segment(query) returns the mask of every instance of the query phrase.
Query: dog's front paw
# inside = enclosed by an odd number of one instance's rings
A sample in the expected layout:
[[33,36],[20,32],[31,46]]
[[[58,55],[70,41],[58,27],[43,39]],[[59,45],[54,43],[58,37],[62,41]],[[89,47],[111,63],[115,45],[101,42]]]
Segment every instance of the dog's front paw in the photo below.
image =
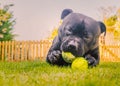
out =
[[96,66],[96,59],[90,55],[86,55],[85,58],[88,62],[89,67],[93,67]]
[[60,51],[58,50],[54,51],[53,51],[49,53],[47,57],[47,61],[52,64],[56,64],[59,60],[61,57],[62,56]]

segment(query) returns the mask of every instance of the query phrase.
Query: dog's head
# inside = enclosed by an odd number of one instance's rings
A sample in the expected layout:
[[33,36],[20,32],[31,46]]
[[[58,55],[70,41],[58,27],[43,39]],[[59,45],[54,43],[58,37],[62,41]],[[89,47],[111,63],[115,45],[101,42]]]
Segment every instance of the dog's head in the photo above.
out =
[[95,20],[91,18],[78,13],[72,13],[70,14],[66,17],[65,18],[63,21],[62,25],[60,26],[58,36],[61,42],[61,51],[67,52],[71,52],[73,55],[78,56],[82,56],[89,51],[91,51],[96,48],[98,47],[98,43],[99,37],[101,33],[106,31],[105,25],[101,22],[95,21]]

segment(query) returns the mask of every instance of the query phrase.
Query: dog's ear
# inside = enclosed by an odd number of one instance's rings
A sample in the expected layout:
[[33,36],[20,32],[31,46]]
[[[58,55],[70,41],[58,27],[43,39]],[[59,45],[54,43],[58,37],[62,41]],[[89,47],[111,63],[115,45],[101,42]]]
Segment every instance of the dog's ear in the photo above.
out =
[[106,33],[106,27],[104,23],[100,21],[97,23],[99,23],[101,31],[102,34],[103,32],[105,37]]
[[62,20],[69,14],[73,12],[72,9],[65,9],[62,11],[61,18]]

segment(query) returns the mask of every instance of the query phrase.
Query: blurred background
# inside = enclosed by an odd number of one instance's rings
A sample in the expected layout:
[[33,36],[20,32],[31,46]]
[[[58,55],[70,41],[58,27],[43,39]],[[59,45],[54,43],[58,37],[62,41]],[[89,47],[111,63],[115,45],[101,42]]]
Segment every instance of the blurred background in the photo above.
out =
[[115,14],[120,7],[120,5],[119,0],[53,0],[55,1],[51,0],[0,0],[0,5],[1,9],[4,5],[10,4],[14,4],[14,6],[10,7],[10,9],[9,10],[13,12],[13,16],[16,21],[16,23],[14,26],[13,34],[14,32],[15,34],[19,35],[14,38],[17,40],[37,40],[46,39],[51,33],[59,24],[61,13],[63,9],[68,8],[72,9],[74,12],[78,12],[84,14],[93,18],[97,20],[103,21],[104,19],[105,18],[111,15]]

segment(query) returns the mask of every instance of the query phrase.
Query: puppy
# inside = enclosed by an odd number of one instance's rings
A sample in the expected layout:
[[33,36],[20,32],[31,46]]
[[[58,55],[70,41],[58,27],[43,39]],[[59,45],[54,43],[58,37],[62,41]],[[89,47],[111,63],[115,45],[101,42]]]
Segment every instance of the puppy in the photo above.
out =
[[63,52],[61,51],[67,52],[71,52],[74,56],[79,57],[84,57],[88,62],[89,66],[93,67],[94,66],[98,65],[100,60],[99,51],[99,37],[101,33],[106,32],[106,28],[104,24],[104,23],[95,20],[89,17],[79,13],[70,12],[63,20],[63,22],[59,28],[58,33],[58,34],[53,41],[52,45],[49,50],[46,59],[46,61],[51,64],[56,65],[62,66],[64,65],[68,65],[71,63],[66,63],[63,59],[61,53]]

